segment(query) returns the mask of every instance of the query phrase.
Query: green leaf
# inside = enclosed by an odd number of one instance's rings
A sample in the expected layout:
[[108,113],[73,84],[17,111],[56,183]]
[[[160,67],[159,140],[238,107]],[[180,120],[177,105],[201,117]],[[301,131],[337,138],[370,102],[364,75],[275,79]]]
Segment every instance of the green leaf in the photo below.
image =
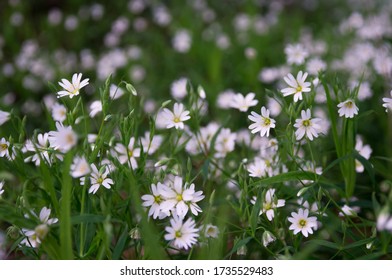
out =
[[121,258],[122,253],[125,247],[127,239],[128,239],[128,226],[125,224],[123,231],[113,251],[112,258],[113,260],[117,260]]
[[100,215],[86,214],[81,215],[73,216],[71,219],[71,224],[91,223],[100,223],[104,221],[105,221],[105,217]]
[[72,260],[73,258],[72,234],[71,215],[71,207],[72,183],[72,179],[70,175],[70,167],[73,156],[71,152],[65,155],[64,161],[64,165],[62,171],[62,176],[61,207],[60,215],[59,219],[60,225],[60,233],[61,255],[62,260]]
[[309,240],[308,244],[313,244],[317,245],[322,246],[336,250],[340,250],[341,249],[340,245],[338,245],[332,242],[324,240],[315,239],[310,241]]

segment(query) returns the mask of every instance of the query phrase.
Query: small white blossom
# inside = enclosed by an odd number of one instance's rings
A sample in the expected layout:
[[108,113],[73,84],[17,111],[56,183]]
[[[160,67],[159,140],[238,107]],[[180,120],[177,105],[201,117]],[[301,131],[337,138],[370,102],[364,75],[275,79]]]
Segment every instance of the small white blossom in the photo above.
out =
[[340,108],[338,111],[340,117],[344,116],[347,118],[353,118],[355,114],[356,115],[357,115],[359,110],[355,103],[352,99],[349,99],[345,101],[338,104],[337,107]]
[[219,234],[219,230],[218,227],[211,224],[207,224],[205,228],[205,232],[204,232],[206,237],[211,238],[217,238]]
[[10,143],[3,137],[0,141],[0,157],[4,157],[4,156],[8,157],[9,155],[9,147]]
[[0,110],[0,126],[2,125],[9,120],[10,116],[10,113]]
[[111,84],[109,90],[109,94],[111,99],[115,100],[120,98],[124,94],[124,90],[117,86],[113,84]]
[[186,121],[190,119],[189,112],[190,111],[184,110],[184,105],[180,103],[175,103],[173,108],[173,112],[166,108],[163,109],[162,117],[164,120],[166,127],[166,128],[170,128],[174,127],[177,129],[184,129],[184,121]]
[[263,159],[256,157],[258,158],[255,158],[254,162],[248,165],[247,169],[250,177],[255,177],[259,178],[263,177],[267,175],[267,167],[266,163]]
[[202,191],[195,192],[195,185],[191,184],[188,188],[187,184],[183,185],[183,180],[180,176],[175,176],[174,181],[169,187],[164,185],[160,193],[163,196],[164,200],[161,204],[161,210],[164,212],[175,212],[179,216],[183,218],[187,213],[189,208],[193,214],[197,216],[198,212],[202,212],[201,208],[196,204],[204,198],[204,195],[202,195]]
[[298,140],[300,140],[306,135],[307,138],[312,141],[314,136],[316,138],[318,137],[318,133],[320,133],[320,128],[319,124],[320,120],[319,118],[311,118],[311,114],[310,109],[305,110],[307,111],[303,110],[301,112],[301,119],[297,119],[295,124],[294,125],[297,129],[295,133],[297,141]]
[[383,211],[378,215],[377,220],[377,230],[380,231],[386,230],[392,233],[392,219],[391,215],[389,215],[387,211]]
[[[386,112],[388,112],[388,110],[392,110],[392,98],[389,98],[386,97],[382,99],[384,103],[383,104],[382,106],[385,108]],[[391,97],[392,97],[392,89],[390,92]]]
[[304,63],[305,59],[307,58],[309,54],[307,50],[305,49],[303,45],[299,44],[290,44],[286,46],[284,51],[286,55],[287,61],[287,63],[291,65],[292,64],[300,65]]
[[64,153],[68,152],[69,150],[77,144],[77,136],[75,132],[73,131],[71,126],[65,126],[61,123],[56,121],[56,125],[57,131],[50,131],[48,134],[48,139],[50,143],[50,147],[51,147]]
[[[275,196],[275,189],[269,189],[266,193],[262,205],[262,207],[259,214],[262,215],[264,212],[266,215],[268,220],[270,221],[274,218],[274,214],[275,208],[279,208],[285,206],[285,200],[283,199],[277,199]],[[254,205],[256,202],[257,197],[255,195],[250,202]]]
[[253,111],[250,113],[252,114],[247,117],[254,122],[254,123],[249,126],[249,128],[253,134],[260,132],[260,136],[262,137],[264,136],[269,137],[270,128],[275,128],[275,120],[269,117],[270,111],[263,106],[261,109],[261,115],[260,115]]
[[[91,193],[95,194],[101,186],[105,187],[106,189],[110,189],[112,184],[114,184],[113,180],[109,178],[108,179],[109,169],[105,166],[103,170],[98,170],[95,164],[91,164],[92,173],[90,174],[91,185],[89,189],[89,193]],[[84,177],[82,177],[81,180],[81,184],[84,185],[85,183]]]
[[160,147],[164,139],[161,135],[154,135],[151,140],[150,132],[145,132],[145,136],[141,138],[141,143],[143,147],[144,152],[145,152],[150,155],[154,154],[156,150]]
[[[371,147],[368,145],[364,145],[363,142],[362,138],[358,135],[357,134],[356,141],[355,150],[363,157],[366,159],[369,159],[371,155],[372,151]],[[364,171],[364,167],[360,161],[356,159],[355,161],[356,171],[357,172],[361,173]]]
[[183,77],[179,79],[174,81],[171,85],[171,95],[177,100],[182,100],[187,94],[187,89],[186,87],[188,79]]
[[168,215],[161,211],[161,204],[164,200],[163,195],[162,197],[161,190],[166,186],[161,183],[159,181],[157,185],[153,184],[151,186],[151,190],[152,194],[147,194],[142,196],[141,198],[143,201],[142,206],[146,207],[150,207],[148,214],[148,215],[153,217],[154,219],[158,218],[156,217],[163,218],[167,216]]
[[136,148],[135,145],[135,138],[131,137],[127,148],[123,144],[119,143],[116,144],[115,148],[114,148],[118,155],[118,159],[121,164],[128,162],[132,168],[132,169],[136,169],[138,166],[136,159],[136,158],[140,157],[140,148]]
[[302,210],[304,209],[299,209],[298,213],[294,212],[291,213],[291,217],[288,218],[289,222],[291,222],[290,228],[288,229],[293,230],[294,234],[296,234],[300,232],[306,237],[308,237],[308,234],[313,234],[313,228],[317,227],[317,217],[308,217],[309,213],[308,209]]
[[59,85],[64,89],[57,93],[59,97],[68,96],[72,98],[75,96],[79,95],[79,90],[89,84],[89,79],[85,79],[81,82],[82,75],[81,73],[77,74],[75,72],[72,77],[72,83],[65,79],[62,79],[59,83]]
[[232,108],[235,108],[242,112],[246,112],[249,108],[250,107],[252,107],[258,104],[258,101],[254,99],[256,94],[251,92],[244,96],[242,94],[238,93],[232,96],[231,104],[230,104]]
[[276,239],[276,238],[271,232],[267,231],[265,231],[262,236],[262,238],[263,246],[266,247],[271,243],[275,241]]
[[306,79],[308,75],[308,73],[304,73],[301,71],[299,71],[296,78],[290,73],[286,76],[284,78],[285,82],[289,85],[289,87],[282,89],[283,96],[288,96],[294,94],[294,102],[296,102],[303,99],[302,93],[311,91],[311,87],[310,89],[311,83],[309,82],[305,82]]
[[52,116],[54,121],[57,121],[63,123],[66,119],[66,115],[67,111],[65,106],[61,104],[57,103],[55,103],[52,107]]
[[91,118],[95,117],[98,113],[102,112],[102,102],[99,100],[95,100],[97,101],[93,101],[90,105],[90,111],[89,115]]
[[70,173],[73,178],[78,178],[86,175],[90,173],[91,171],[90,166],[87,161],[85,157],[83,155],[82,157],[76,156],[73,160],[73,162],[70,168]]
[[166,241],[173,241],[173,245],[177,248],[182,249],[182,248],[186,250],[194,245],[197,241],[199,229],[196,228],[195,221],[190,218],[184,222],[179,216],[174,215],[172,219],[170,219],[170,226],[166,227],[165,229],[167,233],[164,237]]

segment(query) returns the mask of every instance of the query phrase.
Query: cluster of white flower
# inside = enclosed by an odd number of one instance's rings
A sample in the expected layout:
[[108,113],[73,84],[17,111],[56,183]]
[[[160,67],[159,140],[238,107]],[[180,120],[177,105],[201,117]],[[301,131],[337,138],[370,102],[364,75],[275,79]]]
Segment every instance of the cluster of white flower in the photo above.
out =
[[151,194],[146,194],[142,196],[143,204],[144,207],[150,207],[149,210],[148,215],[153,217],[155,219],[163,219],[170,216],[170,222],[171,226],[166,228],[166,232],[165,239],[172,242],[172,245],[176,248],[180,249],[184,248],[186,250],[196,243],[199,235],[199,230],[196,226],[195,222],[191,217],[184,221],[189,210],[193,215],[197,216],[203,210],[196,204],[204,198],[203,191],[195,191],[195,186],[193,183],[189,185],[188,183],[183,184],[183,179],[177,175],[173,178],[169,179],[164,183],[157,182],[157,185],[153,184],[151,186]]

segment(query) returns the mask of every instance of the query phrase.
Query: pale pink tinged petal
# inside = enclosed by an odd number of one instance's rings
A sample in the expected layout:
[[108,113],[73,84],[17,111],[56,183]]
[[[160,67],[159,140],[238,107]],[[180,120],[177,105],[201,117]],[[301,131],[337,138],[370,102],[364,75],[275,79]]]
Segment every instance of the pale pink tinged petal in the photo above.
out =
[[274,211],[271,209],[269,209],[266,213],[267,218],[269,221],[273,221],[272,220],[274,216]]
[[286,89],[282,89],[281,91],[283,94],[283,96],[286,96],[291,95],[295,93],[296,93],[296,89],[292,88],[284,88]]
[[290,72],[285,78],[284,76],[284,80],[289,86],[294,87],[296,88],[298,85],[298,84],[294,77]]
[[[292,217],[289,217],[288,220],[289,222],[294,223],[296,219]],[[295,225],[291,225],[289,229],[292,229],[290,228],[294,226]]]
[[308,237],[308,233],[306,229],[302,229],[302,234],[306,237]]
[[276,208],[277,207],[281,207],[285,206],[285,200],[281,199],[280,198],[277,202]]

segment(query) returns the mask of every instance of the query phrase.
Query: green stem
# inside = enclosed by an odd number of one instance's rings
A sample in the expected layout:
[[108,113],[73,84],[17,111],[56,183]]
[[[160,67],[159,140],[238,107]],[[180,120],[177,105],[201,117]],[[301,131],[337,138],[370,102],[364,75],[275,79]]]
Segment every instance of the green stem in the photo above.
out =
[[[85,223],[81,223],[80,228],[80,243],[79,254],[80,258],[83,258],[84,254],[85,238],[85,230],[86,226]],[[84,213],[85,207],[85,199],[87,188],[87,180],[85,180],[85,183],[83,187],[82,193],[81,208],[80,213],[81,217]]]
[[65,154],[64,163],[64,168],[62,174],[62,192],[60,220],[60,234],[61,254],[61,258],[65,260],[69,260],[73,259],[72,240],[71,214],[71,207],[72,185],[72,180],[70,174],[70,167],[73,157],[72,153]]

